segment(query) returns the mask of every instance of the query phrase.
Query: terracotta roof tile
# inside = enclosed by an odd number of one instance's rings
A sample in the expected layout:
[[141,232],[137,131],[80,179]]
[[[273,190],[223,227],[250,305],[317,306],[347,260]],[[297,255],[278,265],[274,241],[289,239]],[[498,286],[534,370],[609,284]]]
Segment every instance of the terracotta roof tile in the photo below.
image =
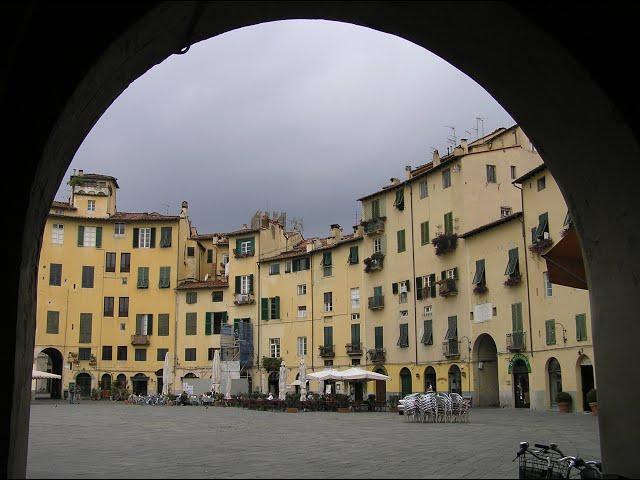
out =
[[160,214],[156,212],[117,212],[109,218],[114,220],[143,221],[154,221],[175,220],[179,220],[180,216],[171,216]]
[[186,290],[201,289],[224,288],[228,288],[228,281],[217,280],[195,281],[191,280],[182,282],[178,285],[177,290]]
[[77,208],[71,205],[67,202],[53,201],[52,204],[51,208],[63,209],[70,210],[77,210]]
[[465,239],[472,236],[492,228],[515,219],[522,216],[522,212],[520,211],[507,216],[501,218],[497,220],[481,226],[460,235],[460,237]]

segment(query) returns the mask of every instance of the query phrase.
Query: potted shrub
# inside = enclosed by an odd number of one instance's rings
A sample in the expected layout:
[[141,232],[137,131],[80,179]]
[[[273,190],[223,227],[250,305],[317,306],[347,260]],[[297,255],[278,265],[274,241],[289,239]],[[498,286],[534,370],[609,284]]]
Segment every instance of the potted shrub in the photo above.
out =
[[478,284],[474,287],[473,292],[476,294],[483,294],[487,292],[488,291],[488,287],[484,284],[480,283],[481,284]]
[[285,398],[286,412],[289,413],[298,413],[299,395],[300,394],[295,394],[287,393]]
[[431,242],[435,248],[435,254],[439,256],[440,255],[447,253],[456,249],[458,236],[454,233],[447,234],[445,233],[439,233],[433,238]]
[[350,399],[348,395],[344,394],[336,394],[335,397],[337,407],[337,411],[340,413],[349,413],[350,411]]
[[549,238],[545,238],[539,240],[535,243],[530,246],[529,250],[533,253],[540,255],[553,245],[553,240]]
[[592,389],[587,392],[586,398],[587,396],[587,401],[593,415],[597,415],[598,414],[598,410],[597,395],[596,389]]
[[571,411],[572,398],[570,394],[562,391],[557,393],[556,399],[560,412],[567,413]]

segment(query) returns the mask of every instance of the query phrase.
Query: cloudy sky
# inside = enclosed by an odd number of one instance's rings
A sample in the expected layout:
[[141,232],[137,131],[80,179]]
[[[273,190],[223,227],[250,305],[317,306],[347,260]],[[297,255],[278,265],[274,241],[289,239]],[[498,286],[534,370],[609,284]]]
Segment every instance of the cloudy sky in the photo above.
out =
[[190,216],[200,233],[233,230],[248,222],[256,209],[286,211],[289,217],[303,217],[305,236],[327,235],[331,223],[340,223],[348,234],[360,209],[356,199],[387,184],[391,177],[403,178],[405,165],[417,166],[429,160],[434,147],[446,153],[450,125],[456,127],[457,138],[475,139],[476,116],[483,116],[485,134],[500,126],[510,126],[514,121],[483,88],[452,66],[426,50],[397,37],[353,25],[323,21],[290,21],[270,23],[236,30],[194,45],[186,55],[172,56],[133,83],[104,114],[77,151],[57,198],[68,198],[67,180],[73,168],[113,175],[119,179],[118,211],[178,212],[181,200],[189,200]]

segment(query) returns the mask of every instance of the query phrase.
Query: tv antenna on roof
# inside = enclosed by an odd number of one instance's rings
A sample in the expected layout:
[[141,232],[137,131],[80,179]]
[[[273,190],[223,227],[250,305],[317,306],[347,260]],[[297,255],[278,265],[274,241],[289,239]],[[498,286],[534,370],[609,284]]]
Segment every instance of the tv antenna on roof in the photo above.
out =
[[454,148],[457,144],[457,139],[455,130],[456,126],[448,126],[448,125],[444,128],[448,128],[452,131],[450,135],[447,139],[448,143],[452,145]]
[[169,213],[170,205],[166,203],[162,203],[161,205],[165,207],[165,214],[168,215],[169,215]]
[[486,118],[488,117],[481,117],[480,115],[476,115],[475,119],[476,121],[476,125],[475,129],[476,133],[480,133],[480,137],[484,137],[484,120],[488,119]]

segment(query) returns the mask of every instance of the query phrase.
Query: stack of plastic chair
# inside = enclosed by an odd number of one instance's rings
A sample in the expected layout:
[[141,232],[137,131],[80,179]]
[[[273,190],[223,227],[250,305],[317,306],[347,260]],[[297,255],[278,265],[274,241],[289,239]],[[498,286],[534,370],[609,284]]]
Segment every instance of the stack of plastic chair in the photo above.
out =
[[404,402],[404,414],[407,419],[414,421],[416,418],[416,413],[418,412],[416,402],[416,398],[413,396],[409,397],[405,397]]

